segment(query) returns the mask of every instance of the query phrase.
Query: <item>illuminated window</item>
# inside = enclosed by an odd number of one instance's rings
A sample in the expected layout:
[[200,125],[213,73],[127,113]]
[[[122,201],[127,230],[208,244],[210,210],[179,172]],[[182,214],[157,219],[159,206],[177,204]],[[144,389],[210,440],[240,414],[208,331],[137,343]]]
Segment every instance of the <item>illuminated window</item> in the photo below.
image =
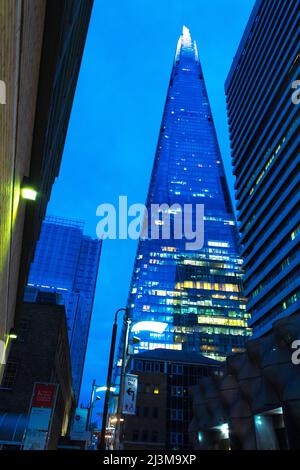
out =
[[198,316],[198,324],[218,325],[231,326],[247,327],[247,322],[241,319],[226,318],[218,317]]
[[208,241],[208,246],[217,247],[229,247],[229,243],[225,242],[213,241]]

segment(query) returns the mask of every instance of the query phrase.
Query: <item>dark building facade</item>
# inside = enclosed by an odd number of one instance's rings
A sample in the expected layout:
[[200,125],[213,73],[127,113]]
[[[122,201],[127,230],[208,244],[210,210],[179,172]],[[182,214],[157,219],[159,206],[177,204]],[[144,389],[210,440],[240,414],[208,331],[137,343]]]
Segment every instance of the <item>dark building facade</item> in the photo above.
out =
[[121,439],[122,448],[129,450],[155,450],[159,449],[186,450],[193,448],[189,438],[188,429],[192,416],[192,403],[189,391],[190,386],[197,384],[202,377],[206,377],[218,372],[221,363],[205,357],[198,353],[188,353],[159,349],[132,356],[128,365],[128,371],[138,376],[137,408],[135,416],[124,415],[123,435]]
[[[158,348],[199,352],[214,359],[224,360],[228,354],[242,350],[251,332],[247,325],[245,299],[242,293],[242,262],[238,253],[238,243],[235,220],[202,71],[195,42],[191,38],[188,28],[184,27],[177,46],[160,132],[147,201],[148,217],[151,212],[151,229],[158,227],[162,230],[157,238],[149,234],[141,239],[136,257],[129,298],[130,317],[134,323],[145,321],[166,323],[167,327],[160,333],[141,329],[138,333],[141,341],[132,347],[137,352]],[[189,217],[193,227],[197,226],[204,238],[203,246],[186,246],[189,240],[185,233],[182,238],[177,237],[175,227],[179,216],[186,221]],[[151,211],[154,203],[161,207],[155,221]],[[204,217],[196,213],[196,206],[204,206]],[[170,226],[170,236],[164,238],[163,231],[166,226]],[[197,225],[204,222],[204,231]]]
[[42,225],[40,238],[37,244],[33,261],[31,265],[28,280],[28,287],[25,293],[25,299],[29,300],[33,296],[32,300],[35,300],[36,291],[57,292],[63,298],[66,310],[71,357],[73,383],[73,387],[76,397],[79,398],[80,389],[91,318],[101,250],[101,241],[83,234],[84,224],[79,221],[55,217],[46,217]]
[[197,386],[191,388],[191,392],[193,404],[193,419],[190,426],[190,435],[194,448],[200,450],[218,450],[222,449],[243,450],[271,450],[300,449],[300,350],[299,346],[300,330],[300,313],[273,322],[271,331],[262,337],[248,340],[246,352],[230,356],[217,376],[201,380]]
[[226,82],[226,90],[233,164],[236,177],[236,194],[245,274],[244,283],[244,294],[248,299],[247,310],[251,318],[250,325],[254,330],[254,337],[263,335],[272,328],[272,323],[277,319],[299,312],[300,306],[300,252],[299,248],[300,236],[300,206],[299,202],[300,186],[300,137],[299,128],[300,122],[299,105],[292,97],[296,82],[300,77],[300,60],[299,49],[300,27],[300,5],[298,1],[279,0],[275,2],[271,0],[257,0]]
[[[18,0],[14,1],[2,0],[0,7],[0,56],[1,84],[5,82],[6,102],[0,106],[0,186],[1,196],[0,227],[0,299],[1,303],[0,326],[0,351],[1,363],[5,363],[10,350],[9,332],[22,309],[23,292],[35,246],[55,178],[58,174],[77,80],[93,3],[93,0]],[[35,201],[22,199],[22,190],[25,178],[30,186],[38,193]],[[0,363],[0,378],[5,368]]]
[[60,436],[68,433],[70,415],[74,401],[72,386],[71,366],[65,310],[64,306],[57,305],[59,299],[55,293],[44,295],[40,293],[38,299],[39,303],[24,303],[22,313],[17,332],[18,338],[13,341],[10,353],[0,388],[0,446],[7,448],[15,447],[20,449],[28,422],[28,415],[32,396],[35,383],[49,383],[58,385],[58,392],[48,444],[48,449],[56,449]]

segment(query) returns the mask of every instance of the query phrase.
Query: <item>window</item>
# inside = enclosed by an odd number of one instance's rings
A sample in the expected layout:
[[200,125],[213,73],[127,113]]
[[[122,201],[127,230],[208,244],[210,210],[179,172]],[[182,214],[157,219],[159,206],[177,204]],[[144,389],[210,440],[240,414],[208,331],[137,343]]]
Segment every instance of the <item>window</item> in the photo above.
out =
[[18,363],[16,362],[8,362],[6,367],[5,370],[4,375],[1,386],[4,388],[8,388],[9,389],[13,388],[17,374],[18,367]]
[[180,397],[183,396],[184,390],[183,391],[183,386],[172,386],[171,389],[171,396],[176,396]]
[[172,364],[172,369],[171,367],[172,373],[173,374],[178,375],[182,375],[183,373],[183,366],[178,364]]
[[132,440],[134,441],[138,441],[139,439],[139,432],[138,430],[134,430],[132,434]]
[[156,431],[152,431],[151,437],[151,441],[156,443],[158,439],[158,432]]
[[148,430],[143,430],[142,433],[142,441],[146,442],[148,439]]
[[155,385],[153,389],[153,394],[155,395],[159,395],[159,386],[157,385]]
[[156,406],[155,408],[154,406],[152,414],[153,418],[158,418],[159,414],[159,410]]
[[144,417],[148,417],[149,415],[149,408],[148,407],[144,407],[143,410],[143,415]]
[[144,393],[148,393],[147,394],[151,393],[151,388],[150,384],[146,384],[144,389]]
[[182,421],[183,417],[183,410],[181,409],[171,409],[171,414],[170,412],[171,417],[171,421]]
[[154,372],[156,373],[163,372],[162,367],[160,366],[164,366],[160,363],[154,363]]
[[176,446],[181,445],[183,442],[183,434],[181,433],[171,432],[170,437],[171,445]]

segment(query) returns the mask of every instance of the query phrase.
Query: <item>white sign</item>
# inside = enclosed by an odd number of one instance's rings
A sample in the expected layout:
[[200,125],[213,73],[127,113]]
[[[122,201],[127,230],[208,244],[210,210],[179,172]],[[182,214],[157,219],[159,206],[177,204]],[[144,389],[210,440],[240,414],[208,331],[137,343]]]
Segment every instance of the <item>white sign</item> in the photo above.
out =
[[48,431],[51,418],[52,410],[51,408],[47,408],[33,407],[31,410],[28,426],[28,429],[35,430],[44,431]]
[[136,402],[137,398],[138,380],[138,376],[129,374],[131,375],[125,375],[124,397],[123,398],[123,414],[131,415],[135,415],[136,413]]
[[71,433],[70,438],[71,436],[71,440],[87,440],[88,436],[86,430],[88,414],[88,410],[84,408],[78,408],[76,411],[73,421],[72,426]]

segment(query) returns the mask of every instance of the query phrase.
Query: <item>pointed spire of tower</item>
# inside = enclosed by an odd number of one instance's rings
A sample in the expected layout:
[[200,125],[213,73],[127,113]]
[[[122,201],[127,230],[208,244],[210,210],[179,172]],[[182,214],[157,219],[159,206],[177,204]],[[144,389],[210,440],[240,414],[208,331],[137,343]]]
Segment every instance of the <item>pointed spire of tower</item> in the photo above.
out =
[[184,47],[193,45],[192,44],[192,41],[189,28],[184,25],[182,31],[182,44]]
[[182,33],[179,38],[176,51],[175,58],[175,62],[179,57],[182,50],[183,49],[193,49],[195,54],[195,58],[197,62],[199,60],[198,56],[197,45],[196,47],[196,42],[192,40],[189,28],[183,24]]

